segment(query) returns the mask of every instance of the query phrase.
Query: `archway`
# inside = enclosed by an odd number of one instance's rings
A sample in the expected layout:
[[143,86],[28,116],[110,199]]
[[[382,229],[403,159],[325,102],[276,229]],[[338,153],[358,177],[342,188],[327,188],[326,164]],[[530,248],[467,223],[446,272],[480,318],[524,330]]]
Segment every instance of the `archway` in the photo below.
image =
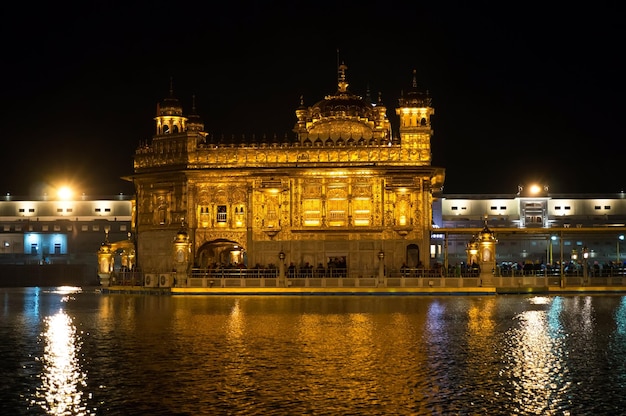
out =
[[407,267],[412,268],[417,268],[422,266],[420,259],[420,253],[419,246],[415,244],[409,244],[406,249],[406,263]]
[[237,242],[224,239],[217,239],[204,243],[198,250],[196,256],[195,263],[196,267],[203,268],[212,268],[217,266],[222,267],[233,267],[242,266],[247,267],[247,256],[244,247]]

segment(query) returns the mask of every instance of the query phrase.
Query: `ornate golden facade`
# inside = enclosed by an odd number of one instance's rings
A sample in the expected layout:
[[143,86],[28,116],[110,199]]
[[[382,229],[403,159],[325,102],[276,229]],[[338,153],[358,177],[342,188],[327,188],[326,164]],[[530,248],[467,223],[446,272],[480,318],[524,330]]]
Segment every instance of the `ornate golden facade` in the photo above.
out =
[[373,103],[348,91],[345,65],[338,69],[338,91],[307,108],[302,101],[296,111],[295,140],[262,139],[256,143],[213,144],[196,114],[184,116],[182,107],[172,94],[159,105],[156,117],[156,133],[150,142],[139,147],[135,153],[133,181],[136,187],[136,219],[138,264],[145,273],[175,270],[175,261],[172,257],[172,244],[182,227],[188,235],[191,248],[190,267],[206,268],[213,264],[244,263],[247,267],[276,265],[282,252],[285,264],[325,266],[334,259],[345,261],[349,275],[364,276],[374,275],[382,252],[387,267],[429,265],[433,194],[442,190],[445,169],[431,166],[431,117],[434,113],[429,95],[418,90],[414,74],[410,91],[400,99],[396,114],[400,117],[399,134],[394,135],[382,101]]

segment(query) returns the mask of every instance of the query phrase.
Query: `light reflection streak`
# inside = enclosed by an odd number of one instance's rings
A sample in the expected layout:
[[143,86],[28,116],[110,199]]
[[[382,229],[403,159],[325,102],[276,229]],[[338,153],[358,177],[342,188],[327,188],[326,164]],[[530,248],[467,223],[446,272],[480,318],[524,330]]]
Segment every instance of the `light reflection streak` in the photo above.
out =
[[618,335],[622,336],[626,336],[626,297],[622,297],[619,306],[616,310],[614,318],[616,323],[616,331]]
[[511,400],[514,406],[514,410],[523,414],[554,414],[567,399],[567,392],[570,387],[569,374],[564,343],[565,336],[560,317],[563,306],[562,298],[535,297],[530,299],[528,303],[541,307],[524,311],[517,317],[520,322],[519,328],[513,329],[509,335],[508,340],[510,349],[509,358],[511,366],[508,371],[508,377],[513,388],[511,392]]
[[56,314],[46,317],[44,321],[46,329],[42,336],[45,343],[43,359],[43,369],[40,376],[42,384],[36,391],[36,403],[42,407],[49,415],[83,415],[87,414],[83,398],[83,389],[86,385],[86,374],[82,372],[78,360],[80,345],[72,319],[62,310]]

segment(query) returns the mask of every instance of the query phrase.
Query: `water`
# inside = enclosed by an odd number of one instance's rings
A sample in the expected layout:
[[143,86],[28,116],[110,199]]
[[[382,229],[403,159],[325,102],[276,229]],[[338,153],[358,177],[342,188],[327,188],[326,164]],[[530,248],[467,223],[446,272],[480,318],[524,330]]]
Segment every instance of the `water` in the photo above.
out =
[[373,296],[165,296],[104,294],[68,288],[0,289],[0,413],[10,415],[28,414],[161,415],[287,415],[303,414],[326,415],[496,415],[501,414],[612,415],[626,412],[626,298],[621,296]]

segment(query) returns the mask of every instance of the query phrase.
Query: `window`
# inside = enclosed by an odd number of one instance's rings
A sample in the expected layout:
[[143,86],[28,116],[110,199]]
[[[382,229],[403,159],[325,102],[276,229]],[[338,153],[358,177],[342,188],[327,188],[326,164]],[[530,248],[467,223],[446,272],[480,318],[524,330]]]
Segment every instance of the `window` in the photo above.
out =
[[57,208],[57,213],[62,213],[63,211],[63,209],[61,208]]
[[561,210],[561,206],[555,206],[555,210]]
[[35,211],[35,209],[33,208],[29,208],[28,212],[30,213],[34,213]]
[[370,210],[371,206],[371,202],[369,198],[365,199],[357,199],[353,200],[353,222],[355,226],[369,226],[371,219],[371,214]]
[[25,209],[24,208],[20,208],[18,211],[21,213],[24,213],[25,211]]
[[451,210],[455,211],[453,210],[458,210],[458,207],[457,206],[453,206],[452,205]]
[[199,222],[201,226],[202,227],[206,228],[208,227],[210,223],[209,208],[208,206],[199,206]]
[[501,206],[500,208],[501,210],[505,210],[506,208],[506,206]]
[[609,210],[612,208],[610,206],[606,205],[604,207],[605,210]]
[[227,220],[227,209],[226,205],[219,205],[217,208],[217,222],[220,223],[225,223]]
[[321,226],[321,202],[317,199],[307,199],[303,201],[303,226]]
[[493,210],[497,210],[497,207],[495,206],[491,206],[490,209]]
[[99,212],[97,213],[101,212],[101,209],[100,208],[95,208],[95,212]]
[[596,205],[595,208],[595,210],[600,210],[601,208],[601,206],[600,205]]
[[235,226],[237,227],[241,227],[245,225],[244,207],[242,206],[237,206],[239,207],[235,207]]

